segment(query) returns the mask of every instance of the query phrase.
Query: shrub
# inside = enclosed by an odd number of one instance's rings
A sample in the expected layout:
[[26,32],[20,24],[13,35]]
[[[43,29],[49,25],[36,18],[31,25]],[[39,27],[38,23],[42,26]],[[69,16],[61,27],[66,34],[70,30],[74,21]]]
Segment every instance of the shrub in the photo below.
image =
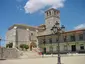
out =
[[22,50],[27,49],[25,50],[29,49],[29,46],[25,44],[20,44],[20,47]]
[[24,44],[20,44],[20,47],[23,51],[24,47]]
[[9,48],[7,47],[12,48],[13,47],[13,43],[8,43],[10,44],[6,44],[6,48]]
[[9,43],[9,48],[12,48],[13,47],[13,43]]
[[28,45],[24,45],[24,47],[26,50],[30,48],[29,47]]

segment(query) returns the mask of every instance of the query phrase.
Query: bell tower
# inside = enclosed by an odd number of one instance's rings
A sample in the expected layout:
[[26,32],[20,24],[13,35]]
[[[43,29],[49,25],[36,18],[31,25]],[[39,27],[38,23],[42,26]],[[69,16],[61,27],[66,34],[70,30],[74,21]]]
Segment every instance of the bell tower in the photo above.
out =
[[50,29],[53,27],[56,22],[58,22],[60,25],[60,11],[53,8],[50,8],[52,9],[47,9],[49,10],[45,11],[45,19],[46,31],[48,32],[52,31]]

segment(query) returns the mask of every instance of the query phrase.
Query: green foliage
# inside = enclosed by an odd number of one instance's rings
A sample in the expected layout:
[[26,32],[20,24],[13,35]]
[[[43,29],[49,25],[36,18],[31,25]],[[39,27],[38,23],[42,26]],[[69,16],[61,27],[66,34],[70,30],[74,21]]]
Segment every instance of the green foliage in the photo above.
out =
[[8,43],[10,44],[6,44],[6,48],[12,48],[13,47],[13,43]]
[[20,44],[20,47],[22,50],[27,49],[25,50],[29,49],[29,46],[25,44]]
[[29,47],[28,45],[24,45],[24,47],[26,50],[30,48]]
[[13,47],[13,43],[9,43],[9,48],[12,48]]
[[23,51],[24,47],[24,44],[20,44],[20,47]]

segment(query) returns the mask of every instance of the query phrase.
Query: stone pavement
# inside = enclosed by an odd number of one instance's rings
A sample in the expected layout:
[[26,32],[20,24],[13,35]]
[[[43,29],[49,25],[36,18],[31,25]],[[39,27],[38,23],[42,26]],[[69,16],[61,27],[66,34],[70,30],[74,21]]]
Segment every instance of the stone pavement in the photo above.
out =
[[[44,58],[40,58],[26,59],[18,59],[4,60],[0,60],[0,64],[57,64],[57,57],[48,57],[46,58],[45,56]],[[75,55],[77,56],[73,55],[75,56],[65,56],[61,57],[62,63],[63,64],[85,64],[85,55],[77,55],[79,56]]]

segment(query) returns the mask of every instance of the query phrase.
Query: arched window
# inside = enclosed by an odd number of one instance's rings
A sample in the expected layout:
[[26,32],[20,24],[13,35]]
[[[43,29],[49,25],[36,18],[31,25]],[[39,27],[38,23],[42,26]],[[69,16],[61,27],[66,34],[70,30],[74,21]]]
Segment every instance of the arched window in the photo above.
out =
[[48,13],[47,11],[47,15],[48,17]]
[[56,11],[54,11],[54,15],[56,15]]
[[49,15],[51,15],[51,11],[49,11]]

